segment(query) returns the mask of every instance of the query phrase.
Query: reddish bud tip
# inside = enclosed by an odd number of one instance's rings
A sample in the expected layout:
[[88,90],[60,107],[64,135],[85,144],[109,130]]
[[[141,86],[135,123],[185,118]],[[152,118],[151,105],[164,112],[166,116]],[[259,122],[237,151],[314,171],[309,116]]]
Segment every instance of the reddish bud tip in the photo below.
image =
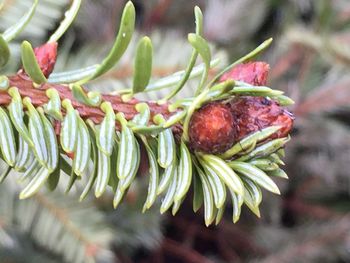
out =
[[265,86],[267,82],[267,79],[270,67],[268,63],[262,62],[251,62],[247,63],[238,65],[226,73],[221,76],[220,81],[221,82],[230,79],[241,81],[243,81],[249,84],[256,86]]
[[66,154],[71,160],[74,160],[75,155],[74,152],[68,153],[67,151]]
[[281,126],[282,128],[270,137],[270,139],[279,138],[287,136],[290,132],[292,128],[294,119],[292,114],[285,109],[281,107],[278,103],[272,100],[268,99],[264,97],[239,97],[234,99],[229,103],[231,110],[232,115],[235,120],[237,124],[238,133],[237,140],[240,140],[252,133],[267,127],[272,126]]
[[[281,129],[271,136],[269,139],[284,137],[288,135],[292,128],[294,119],[292,114],[282,107],[275,101],[262,97],[237,96],[226,104],[219,102],[209,103],[194,113],[191,119],[189,129],[190,144],[191,150],[214,154],[223,152],[227,150],[234,144],[250,134],[270,126],[281,126]],[[268,73],[270,68],[268,64],[264,62],[252,62],[244,64],[238,65],[221,77],[219,81],[224,81],[230,79],[242,81],[257,86],[262,86],[266,85]]]
[[34,51],[36,58],[41,69],[46,78],[47,77],[48,77],[53,70],[56,62],[57,54],[57,42],[53,42],[49,43],[46,43],[41,46],[35,48]]

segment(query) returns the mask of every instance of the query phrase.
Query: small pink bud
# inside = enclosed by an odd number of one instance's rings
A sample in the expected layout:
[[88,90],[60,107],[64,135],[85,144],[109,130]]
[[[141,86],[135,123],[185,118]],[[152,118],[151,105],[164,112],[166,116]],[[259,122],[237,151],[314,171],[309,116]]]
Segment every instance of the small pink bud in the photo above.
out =
[[51,73],[53,71],[57,56],[57,42],[49,42],[51,43],[46,43],[34,49],[34,52],[39,65],[45,77],[48,77]]
[[228,72],[222,75],[220,79],[220,83],[226,80],[231,79],[239,81],[243,81],[249,84],[256,86],[265,86],[267,82],[267,79],[270,67],[268,63],[262,62],[248,62],[250,63],[240,64],[235,67]]

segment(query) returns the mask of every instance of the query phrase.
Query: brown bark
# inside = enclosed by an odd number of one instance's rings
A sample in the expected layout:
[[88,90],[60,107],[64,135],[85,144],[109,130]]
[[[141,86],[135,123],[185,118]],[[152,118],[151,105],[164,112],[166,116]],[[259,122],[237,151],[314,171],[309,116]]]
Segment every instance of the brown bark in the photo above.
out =
[[[102,120],[105,114],[100,108],[86,105],[76,100],[73,95],[68,85],[53,84],[45,83],[35,88],[29,77],[20,71],[17,75],[11,76],[9,77],[10,87],[17,87],[22,98],[29,97],[32,103],[35,107],[42,106],[47,103],[49,99],[46,95],[46,90],[50,88],[55,88],[59,93],[61,100],[66,99],[71,100],[73,107],[78,111],[80,116],[84,119],[91,119],[95,124],[99,124]],[[113,108],[116,113],[120,112],[124,113],[126,119],[129,120],[133,118],[138,113],[135,108],[135,104],[142,102],[134,98],[127,102],[123,102],[120,96],[103,94],[102,97],[103,101],[111,102]],[[158,103],[145,101],[149,105],[152,117],[157,114],[162,114],[166,120],[168,118],[174,113],[168,112],[168,104],[160,105],[156,104]],[[8,106],[11,101],[11,96],[5,91],[0,91],[0,106]],[[178,125],[174,127],[174,131],[177,132],[181,131],[181,127]],[[65,113],[63,109],[63,114]]]

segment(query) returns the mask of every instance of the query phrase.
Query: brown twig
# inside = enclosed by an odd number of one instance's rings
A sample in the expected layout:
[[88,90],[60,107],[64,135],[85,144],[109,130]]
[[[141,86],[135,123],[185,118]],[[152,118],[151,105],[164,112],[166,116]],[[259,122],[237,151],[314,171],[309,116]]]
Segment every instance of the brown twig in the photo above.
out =
[[192,263],[212,263],[214,262],[210,260],[200,254],[194,250],[184,246],[181,244],[177,242],[167,238],[163,241],[162,247],[166,253],[168,253],[177,257],[183,261],[181,262]]
[[308,194],[312,189],[313,188],[319,186],[321,182],[320,178],[316,176],[311,176],[306,178],[302,181],[293,192],[294,196],[302,197]]
[[[322,112],[329,111],[338,107],[345,106],[349,104],[349,99],[350,95],[348,87],[349,87],[349,80],[344,80],[326,87],[315,89],[315,91],[310,94],[295,110],[295,114],[300,116],[315,112],[319,113]],[[340,97],[339,94],[343,94]]]
[[172,3],[172,0],[159,0],[157,4],[153,9],[153,10],[147,19],[145,23],[145,28],[148,29],[152,27],[154,25],[160,22],[170,7]]
[[236,253],[234,249],[232,249],[226,241],[226,240],[221,237],[225,234],[220,227],[216,233],[216,239],[218,247],[219,250],[224,259],[228,262],[233,262],[237,263],[241,262],[241,260],[240,256]]
[[[33,82],[24,74],[20,72],[19,74],[9,77],[11,87],[17,87],[22,98],[27,97],[31,99],[32,104],[36,107],[42,106],[47,103],[49,99],[46,95],[46,90],[50,88],[55,88],[59,93],[61,100],[67,99],[71,100],[73,107],[78,111],[80,116],[85,119],[88,118],[97,124],[101,122],[105,114],[99,107],[92,107],[79,102],[74,98],[70,89],[67,85],[50,84],[46,83],[34,88]],[[126,119],[129,120],[133,118],[138,113],[135,108],[136,104],[142,102],[134,98],[127,102],[122,101],[121,97],[117,95],[102,95],[103,101],[110,102],[115,112],[120,112],[124,113]],[[168,112],[168,104],[160,105],[156,104],[158,103],[145,101],[149,105],[152,117],[157,114],[162,114],[166,120],[168,118],[174,113]],[[0,106],[7,106],[10,104],[12,97],[5,91],[0,91]],[[175,133],[181,132],[178,126],[173,127],[174,134]]]
[[[233,259],[236,259],[232,262],[240,262],[236,260],[240,260],[239,255],[234,251],[246,252],[250,253],[253,252],[261,256],[265,255],[266,251],[255,244],[248,236],[245,232],[230,222],[223,220],[218,226],[214,228],[210,227],[210,228],[204,226],[199,222],[192,221],[185,219],[181,217],[176,217],[172,219],[172,223],[177,229],[176,233],[187,233],[188,229],[195,229],[194,236],[193,238],[200,239],[204,242],[208,242],[212,244],[216,244],[216,246],[222,253],[226,252],[225,257]],[[222,242],[226,244],[220,243]]]
[[314,52],[313,54],[311,49],[309,51],[307,47],[303,52],[304,54],[306,53],[310,54],[308,55],[303,57],[297,79],[299,83],[299,85],[302,85],[306,78],[309,72],[311,66],[315,56]]
[[259,262],[268,263],[277,263],[282,262],[286,263],[291,262],[298,262],[302,258],[306,262],[313,261],[307,258],[307,256],[315,255],[316,252],[325,248],[347,237],[350,230],[350,215],[346,215],[342,219],[332,222],[332,226],[320,232],[315,232],[312,238],[310,238],[304,242],[298,242],[293,245],[288,246],[283,250],[268,257]]
[[232,223],[225,220],[222,220],[222,221],[218,227],[222,228],[222,233],[226,233],[226,235],[234,236],[236,238],[231,240],[238,251],[245,251],[250,253],[254,253],[258,255],[265,255],[266,253],[265,249],[264,249],[256,244],[255,243],[244,230],[244,229],[235,225],[232,225]]
[[301,58],[303,54],[302,53],[303,48],[295,43],[290,49],[287,53],[280,57],[271,69],[270,76],[270,80],[276,79],[280,77],[287,72],[288,72],[291,67]]
[[300,215],[307,216],[321,220],[325,220],[333,218],[338,216],[338,218],[341,214],[328,208],[321,205],[310,204],[298,199],[299,198],[289,198],[291,199],[287,199],[284,203],[284,206],[296,213]]

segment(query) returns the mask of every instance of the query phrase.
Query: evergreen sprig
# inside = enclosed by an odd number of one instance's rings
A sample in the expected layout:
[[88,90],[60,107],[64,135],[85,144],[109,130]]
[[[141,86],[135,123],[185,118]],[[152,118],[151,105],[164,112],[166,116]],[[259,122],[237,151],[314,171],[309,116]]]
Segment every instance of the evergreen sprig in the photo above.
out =
[[[76,0],[72,4],[64,20],[45,45],[34,50],[29,42],[22,42],[22,55],[23,69],[15,76],[1,76],[0,107],[0,139],[1,157],[8,167],[1,176],[2,182],[12,169],[22,173],[21,180],[27,184],[19,195],[22,200],[35,195],[45,183],[51,191],[55,189],[62,173],[70,176],[67,192],[83,176],[90,176],[80,197],[82,201],[93,188],[96,197],[101,197],[109,186],[115,193],[113,204],[116,209],[136,178],[141,162],[141,149],[145,150],[148,161],[149,188],[143,211],[150,209],[159,195],[163,196],[160,211],[164,213],[171,208],[175,216],[193,183],[194,189],[193,207],[195,212],[204,204],[205,224],[219,223],[224,211],[227,195],[232,199],[234,223],[239,219],[243,203],[259,217],[259,206],[262,200],[261,187],[279,195],[278,187],[271,178],[276,177],[288,178],[280,167],[284,146],[290,138],[280,138],[265,142],[267,138],[281,127],[269,127],[248,135],[223,154],[207,154],[189,150],[189,123],[193,113],[206,103],[242,95],[270,97],[284,106],[293,102],[283,92],[266,87],[259,87],[233,80],[217,83],[220,76],[236,65],[251,59],[269,46],[271,40],[266,41],[247,55],[225,68],[220,74],[209,80],[209,71],[213,62],[209,46],[202,34],[202,15],[199,8],[195,7],[196,32],[188,35],[188,40],[194,51],[185,71],[151,83],[153,42],[147,37],[141,38],[136,49],[133,84],[131,88],[109,94],[85,91],[83,85],[112,69],[120,59],[129,45],[135,25],[135,8],[129,1],[124,8],[119,30],[114,43],[106,58],[99,64],[76,70],[50,74],[50,62],[38,60],[38,53],[57,41],[73,21],[82,1]],[[170,101],[182,88],[195,69],[201,76],[195,96],[175,101]],[[157,102],[139,101],[134,98],[135,93],[154,91],[169,86],[173,88],[169,95]],[[10,59],[8,44],[11,39],[5,31],[0,37],[0,66],[4,66]],[[16,36],[33,16],[29,13],[11,28],[11,36]],[[202,59],[203,65],[194,67],[198,56]],[[88,175],[86,171],[92,163],[93,171]],[[50,57],[53,50],[49,49],[44,55]],[[34,1],[33,7],[29,12],[34,12],[37,1]]]
[[[0,186],[0,219],[1,225],[0,238],[1,261],[11,258],[12,262],[37,262],[41,263],[52,262],[120,262],[115,256],[113,251],[116,249],[129,252],[136,248],[143,247],[148,249],[155,248],[162,238],[160,227],[162,221],[156,210],[154,206],[151,212],[144,214],[138,213],[142,205],[142,200],[125,203],[119,207],[118,211],[97,209],[93,197],[83,203],[78,202],[75,190],[69,195],[62,195],[59,191],[51,193],[39,194],[25,200],[18,200],[18,192],[19,188],[14,178],[10,178]],[[137,192],[144,192],[144,186],[139,186]]]

